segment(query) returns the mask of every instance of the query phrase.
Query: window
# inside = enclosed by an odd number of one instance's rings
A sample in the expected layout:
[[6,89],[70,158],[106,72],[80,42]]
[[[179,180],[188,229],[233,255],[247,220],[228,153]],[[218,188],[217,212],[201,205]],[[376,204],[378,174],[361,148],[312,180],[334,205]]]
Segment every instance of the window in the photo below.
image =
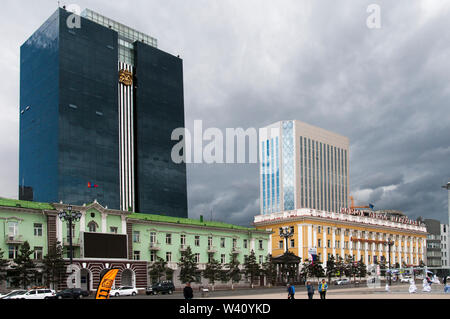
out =
[[139,243],[140,241],[140,232],[138,231],[134,231],[133,234],[133,242],[135,243]]
[[171,245],[172,243],[172,238],[171,234],[166,234],[166,244]]
[[200,263],[200,255],[201,254],[197,253],[195,255],[195,261],[196,263]]
[[89,232],[96,232],[97,230],[98,225],[93,221],[92,221],[88,224],[88,228]]
[[118,232],[118,227],[110,227],[110,233],[117,234]]
[[156,260],[156,253],[155,251],[151,251],[150,254],[150,262],[155,262]]
[[283,241],[279,241],[279,249],[283,249],[283,245],[284,247],[283,242]]
[[225,238],[221,238],[221,245],[220,243],[221,247],[221,248],[225,248]]
[[295,232],[295,227],[294,226],[290,226],[290,231],[293,235]]
[[321,239],[318,239],[318,248],[319,248],[323,247],[321,245]]
[[166,262],[171,262],[172,258],[172,253],[170,252],[166,252]]
[[243,242],[244,248],[245,249],[249,248],[248,247],[248,240],[246,239],[245,238]]
[[321,231],[322,227],[320,226],[318,226],[318,233],[321,234]]
[[155,232],[151,232],[150,235],[150,244],[155,244],[156,242],[156,234]]
[[134,251],[133,254],[133,260],[140,260],[140,251]]
[[263,240],[259,240],[259,249],[262,250],[263,250]]
[[194,241],[195,246],[198,246],[196,247],[200,246],[200,236],[195,236],[195,243]]
[[18,235],[18,223],[16,222],[10,222],[12,221],[8,222],[8,234],[10,237],[14,237]]
[[43,258],[43,248],[41,247],[34,247],[34,259],[37,260],[42,260]]
[[17,257],[18,253],[18,246],[16,246],[10,245],[8,248],[8,258],[11,259],[15,259]]
[[292,239],[290,241],[290,248],[295,248],[295,241],[296,240]]
[[233,249],[235,249],[237,245],[237,239],[233,238],[232,241],[232,245]]
[[263,263],[263,257],[261,254],[259,257],[259,264],[262,265]]
[[210,236],[208,238],[208,248],[211,248],[213,245],[213,238],[214,237]]
[[331,240],[327,240],[327,248],[331,248]]
[[331,232],[331,228],[329,227],[327,227],[327,234],[330,234]]
[[34,236],[41,237],[42,237],[42,224],[35,223],[34,226]]
[[[71,235],[73,239],[75,232],[75,224],[72,224],[72,229],[70,233],[70,227],[68,223],[66,224],[67,228],[67,237],[69,238]],[[92,231],[92,232],[96,232],[94,231],[96,230]]]
[[186,244],[186,235],[182,234],[181,236],[180,234],[180,245],[184,247]]
[[226,262],[226,256],[227,255],[223,254],[221,256],[221,264],[225,264]]

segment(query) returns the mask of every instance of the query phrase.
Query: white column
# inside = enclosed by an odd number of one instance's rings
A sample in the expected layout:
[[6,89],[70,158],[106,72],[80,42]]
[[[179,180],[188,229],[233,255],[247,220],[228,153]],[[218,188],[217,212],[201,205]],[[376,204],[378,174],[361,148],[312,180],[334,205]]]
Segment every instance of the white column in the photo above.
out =
[[[271,234],[268,241],[268,254],[272,255],[272,238],[273,234]],[[266,229],[266,231],[270,231],[271,233],[272,229]]]
[[56,219],[57,237],[57,241],[61,243],[62,246],[63,244],[63,235],[62,224],[63,226],[61,219],[57,217]]
[[303,256],[303,249],[304,245],[303,240],[303,228],[301,224],[297,224],[298,236],[298,257],[300,257],[302,262],[304,261]]
[[[360,261],[361,259],[361,244],[359,241],[356,243],[357,257],[357,261]],[[360,231],[356,231],[356,234],[355,234],[358,239],[360,239]]]
[[332,227],[332,252],[334,257],[336,257],[336,238],[335,234],[336,228],[334,227]]
[[313,228],[313,247],[317,247],[317,226],[314,225]]
[[312,248],[312,225],[308,225],[307,228],[307,235],[308,245],[308,249],[311,248]]
[[101,225],[102,233],[107,233],[107,214],[105,213],[101,213]]
[[80,232],[85,232],[86,226],[86,213],[87,212],[83,211],[80,213],[82,214],[80,220]]
[[325,227],[323,227],[323,245],[324,263],[324,267],[326,267],[326,263],[328,260],[327,243],[327,232]]
[[407,238],[408,237],[404,236],[404,248],[405,246],[404,253],[404,259],[405,259],[407,264],[408,264],[407,257],[408,249],[407,242]]
[[126,217],[125,215],[122,215],[121,218],[122,225],[121,234],[127,234],[127,230]]
[[341,246],[341,255],[343,259],[345,257],[344,242],[344,231],[342,231],[344,229],[341,229],[341,233],[340,239],[341,243],[340,242]]
[[250,244],[250,246],[251,250],[255,251],[255,240],[256,239],[252,238]]
[[414,265],[413,258],[413,240],[411,236],[410,239],[410,262],[413,266]]
[[[368,267],[369,264],[368,257],[368,252],[369,248],[368,245],[370,245],[366,242],[363,243],[364,249],[365,259],[365,263]],[[369,236],[367,232],[366,233],[364,237],[365,240],[368,240]]]

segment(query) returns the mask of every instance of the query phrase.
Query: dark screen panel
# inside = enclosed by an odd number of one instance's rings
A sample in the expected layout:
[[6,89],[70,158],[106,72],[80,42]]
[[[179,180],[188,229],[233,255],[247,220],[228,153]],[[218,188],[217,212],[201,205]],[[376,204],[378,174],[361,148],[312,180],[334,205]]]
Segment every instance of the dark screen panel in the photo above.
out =
[[100,258],[123,259],[127,259],[127,236],[125,235],[110,234],[96,233],[84,233],[84,258]]

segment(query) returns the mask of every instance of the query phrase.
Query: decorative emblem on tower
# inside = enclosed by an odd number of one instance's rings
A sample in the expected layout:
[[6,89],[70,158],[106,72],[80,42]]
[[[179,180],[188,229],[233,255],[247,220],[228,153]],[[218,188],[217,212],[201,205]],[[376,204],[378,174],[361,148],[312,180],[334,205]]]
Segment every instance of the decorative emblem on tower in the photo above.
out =
[[119,82],[125,85],[126,86],[131,86],[133,83],[133,76],[131,72],[127,70],[120,70],[119,73]]

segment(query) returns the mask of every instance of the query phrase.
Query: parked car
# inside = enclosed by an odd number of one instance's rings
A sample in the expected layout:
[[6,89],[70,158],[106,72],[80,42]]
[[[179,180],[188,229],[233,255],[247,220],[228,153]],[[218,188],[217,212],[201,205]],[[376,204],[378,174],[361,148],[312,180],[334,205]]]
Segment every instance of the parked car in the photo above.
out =
[[401,283],[409,283],[411,279],[411,277],[402,277],[400,280]]
[[170,281],[165,281],[156,284],[146,289],[146,294],[149,295],[151,294],[156,295],[159,293],[166,294],[164,293],[171,294],[175,291],[175,287],[173,283]]
[[136,288],[129,286],[123,286],[116,289],[112,289],[110,292],[110,296],[118,297],[119,296],[134,296],[138,294],[138,292]]
[[88,297],[90,293],[88,291],[80,289],[81,288],[74,288],[70,289],[66,289],[62,291],[55,293],[57,294],[53,297],[56,299],[80,299],[86,297]]
[[55,294],[56,294],[54,290],[48,289],[32,289],[23,294],[19,294],[11,297],[8,299],[50,299],[54,298]]
[[341,279],[336,281],[336,285],[345,285],[350,284],[350,280],[347,278],[343,278],[345,279]]
[[0,299],[9,299],[14,296],[23,294],[27,293],[27,290],[14,290],[6,294],[1,296]]

